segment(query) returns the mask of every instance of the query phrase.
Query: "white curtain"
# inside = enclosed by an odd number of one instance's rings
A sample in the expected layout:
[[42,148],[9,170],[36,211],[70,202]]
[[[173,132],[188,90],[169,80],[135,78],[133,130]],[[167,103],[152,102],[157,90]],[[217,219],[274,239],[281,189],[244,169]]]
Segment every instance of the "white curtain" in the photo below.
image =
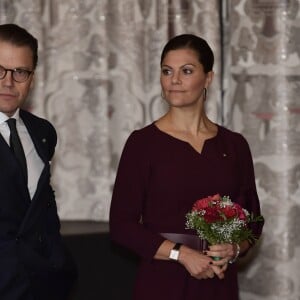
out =
[[226,112],[225,119],[228,125],[245,136],[249,142],[254,158],[254,163],[257,181],[258,192],[262,203],[262,211],[266,220],[263,237],[255,259],[250,263],[244,262],[241,267],[245,271],[240,273],[241,299],[246,300],[283,300],[293,300],[300,299],[300,262],[299,258],[300,250],[300,240],[299,236],[300,224],[300,191],[299,187],[300,177],[300,103],[299,99],[300,89],[300,0],[260,0],[241,0],[229,2],[227,9],[226,28],[229,39],[226,48],[228,52],[226,70],[228,85],[226,91]]
[[219,85],[220,79],[219,68],[219,17],[217,1],[179,1],[157,0],[151,1],[125,0],[70,0],[66,1],[54,0],[49,1],[35,0],[0,0],[0,23],[14,22],[26,28],[39,39],[39,63],[36,74],[36,85],[25,108],[51,121],[57,129],[59,141],[53,165],[53,184],[56,194],[60,217],[66,220],[108,220],[108,215],[112,188],[121,151],[130,132],[151,122],[165,112],[165,104],[160,96],[159,73],[160,52],[169,37],[179,33],[188,32],[202,35],[207,38],[214,49],[217,57],[215,86],[210,92],[209,112],[212,117],[217,118],[220,96]]

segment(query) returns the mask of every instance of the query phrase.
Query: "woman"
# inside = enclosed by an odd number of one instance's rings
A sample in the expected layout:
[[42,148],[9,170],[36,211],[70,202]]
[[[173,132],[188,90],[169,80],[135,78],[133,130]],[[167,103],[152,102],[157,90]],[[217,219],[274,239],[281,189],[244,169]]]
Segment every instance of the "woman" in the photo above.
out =
[[[170,107],[165,115],[143,129],[134,131],[127,140],[121,158],[113,193],[110,216],[110,232],[113,240],[137,253],[141,259],[135,284],[134,299],[138,300],[159,299],[186,300],[203,299],[207,300],[224,299],[233,300],[238,299],[237,264],[231,264],[238,256],[246,253],[251,246],[252,242],[245,240],[238,245],[232,244],[211,245],[206,252],[192,230],[186,230],[185,216],[196,200],[217,193],[228,196],[243,207],[256,215],[260,215],[260,206],[256,190],[252,158],[248,144],[242,136],[212,122],[206,115],[205,106],[207,91],[213,79],[213,66],[214,58],[211,48],[202,38],[189,34],[184,34],[172,38],[164,47],[161,58],[161,84],[163,97]],[[262,224],[253,228],[253,232],[258,238],[262,230]],[[220,257],[220,261],[213,261],[212,256]]]

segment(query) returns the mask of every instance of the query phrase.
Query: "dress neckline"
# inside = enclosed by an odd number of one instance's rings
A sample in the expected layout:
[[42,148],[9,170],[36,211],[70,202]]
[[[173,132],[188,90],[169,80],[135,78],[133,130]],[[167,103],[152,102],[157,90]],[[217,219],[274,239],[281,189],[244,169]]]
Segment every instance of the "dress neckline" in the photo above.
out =
[[221,126],[219,126],[218,124],[214,124],[217,126],[217,134],[212,137],[208,138],[204,140],[203,145],[201,152],[200,152],[196,149],[188,142],[174,136],[158,128],[159,127],[155,124],[155,120],[152,124],[152,127],[159,133],[169,138],[170,140],[177,141],[186,145],[199,155],[203,155],[204,152],[207,144],[217,139],[220,134]]

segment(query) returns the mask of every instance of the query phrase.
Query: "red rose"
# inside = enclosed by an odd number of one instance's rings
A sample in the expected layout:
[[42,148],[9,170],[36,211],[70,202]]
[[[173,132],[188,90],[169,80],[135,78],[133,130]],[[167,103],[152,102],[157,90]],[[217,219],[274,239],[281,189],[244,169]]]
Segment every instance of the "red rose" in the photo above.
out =
[[240,220],[246,220],[247,218],[247,217],[244,210],[243,209],[239,204],[235,203],[234,202],[234,206],[237,212],[237,215]]
[[192,210],[195,211],[199,211],[205,209],[205,208],[213,206],[216,201],[220,201],[221,199],[220,195],[218,194],[217,194],[213,196],[208,196],[207,198],[203,198],[196,201],[193,206]]
[[223,220],[223,219],[220,214],[218,210],[217,210],[213,207],[209,207],[205,209],[205,213],[203,217],[204,219],[207,223],[212,223],[217,222]]
[[194,203],[193,208],[193,210],[197,211],[202,210],[208,207],[209,207],[210,199],[211,198],[204,198],[199,200],[198,200]]
[[220,195],[219,194],[215,194],[215,195],[208,197],[215,201],[221,201],[222,200]]
[[238,213],[236,209],[234,208],[236,207],[229,206],[225,206],[223,209],[223,213],[225,214],[226,218],[232,218],[239,215],[238,214]]

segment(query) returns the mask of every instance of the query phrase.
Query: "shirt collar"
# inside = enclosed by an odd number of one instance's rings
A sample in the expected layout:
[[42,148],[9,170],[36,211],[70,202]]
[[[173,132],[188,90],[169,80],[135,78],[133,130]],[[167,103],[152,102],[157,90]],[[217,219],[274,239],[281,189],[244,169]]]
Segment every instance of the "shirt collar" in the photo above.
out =
[[[0,113],[0,124],[2,124],[10,118],[5,114],[6,113],[1,112]],[[19,112],[19,108],[18,108],[12,117],[13,118],[15,118],[18,122],[20,119]]]

